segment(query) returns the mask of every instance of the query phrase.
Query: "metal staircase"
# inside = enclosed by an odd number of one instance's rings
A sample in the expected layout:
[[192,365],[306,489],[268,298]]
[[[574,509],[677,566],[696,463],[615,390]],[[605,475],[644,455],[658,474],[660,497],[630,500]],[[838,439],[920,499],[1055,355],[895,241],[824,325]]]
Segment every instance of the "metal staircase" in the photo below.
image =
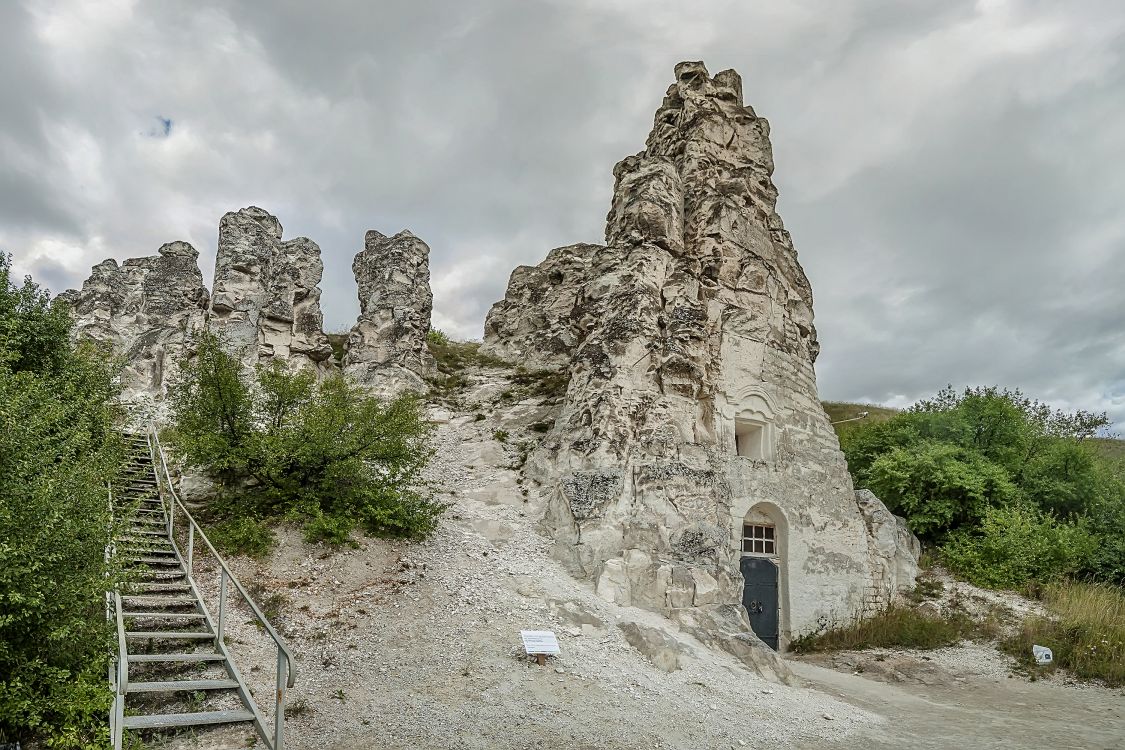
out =
[[[124,730],[139,731],[224,724],[251,726],[270,750],[283,750],[285,690],[294,684],[293,658],[287,646],[228,567],[174,491],[157,434],[152,429],[146,435],[126,434],[128,453],[121,480],[110,501],[116,517],[126,520],[126,528],[106,552],[125,565],[127,582],[108,595],[107,614],[116,624],[119,650],[109,676],[115,699],[109,716],[114,749],[121,750]],[[230,593],[238,594],[263,630],[277,645],[276,688],[272,729],[257,705],[228,650],[224,631],[230,611]],[[211,615],[194,577],[196,547],[213,557],[208,571],[219,576],[219,600],[217,618]],[[208,710],[197,710],[204,703],[213,704]]]

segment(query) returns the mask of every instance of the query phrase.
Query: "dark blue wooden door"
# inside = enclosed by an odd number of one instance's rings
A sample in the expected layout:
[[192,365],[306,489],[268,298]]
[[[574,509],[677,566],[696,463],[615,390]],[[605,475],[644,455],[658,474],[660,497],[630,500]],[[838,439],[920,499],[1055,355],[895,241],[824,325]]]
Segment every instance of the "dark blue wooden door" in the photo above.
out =
[[741,558],[741,572],[745,582],[743,598],[743,605],[747,611],[753,631],[764,642],[774,650],[779,649],[778,566],[768,558],[746,556]]

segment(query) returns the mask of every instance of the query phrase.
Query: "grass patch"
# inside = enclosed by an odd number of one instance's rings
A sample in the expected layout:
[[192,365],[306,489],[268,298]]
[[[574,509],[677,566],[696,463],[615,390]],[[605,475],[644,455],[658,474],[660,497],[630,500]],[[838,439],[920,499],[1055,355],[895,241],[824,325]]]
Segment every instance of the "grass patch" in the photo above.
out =
[[544,397],[554,399],[559,399],[565,396],[570,380],[570,374],[566,371],[540,370],[532,371],[522,368],[517,368],[511,379],[513,383],[522,388],[530,397]]
[[933,617],[923,614],[912,608],[899,606],[891,608],[881,614],[821,633],[802,636],[790,643],[790,650],[799,653],[808,653],[841,650],[860,650],[874,648],[893,648],[932,649],[954,645],[964,639],[980,635],[979,626],[966,615],[955,613],[941,617]]
[[[832,425],[838,436],[850,431],[868,425],[887,421],[901,412],[896,409],[868,404],[842,402],[822,401],[822,406],[827,414],[831,423],[842,423]],[[868,415],[861,419],[856,419],[865,411]]]
[[463,342],[455,341],[444,335],[434,336],[435,330],[427,338],[427,345],[435,360],[437,368],[442,374],[449,375],[457,374],[470,367],[499,368],[507,368],[511,366],[508,362],[499,358],[480,352],[481,342]]
[[1082,678],[1103,680],[1110,687],[1125,686],[1125,590],[1109,585],[1073,582],[1045,586],[1040,595],[1051,616],[1030,618],[1025,622],[1020,632],[1003,644],[1003,648],[1026,667],[1033,667],[1032,645],[1043,645],[1053,650],[1055,666],[1067,669]]
[[228,555],[242,554],[254,558],[262,558],[268,555],[276,542],[272,531],[263,521],[247,516],[242,516],[209,524],[206,531],[208,537],[219,552]]
[[909,600],[917,604],[929,599],[940,599],[944,592],[945,586],[943,582],[939,579],[926,576],[921,576],[917,579],[915,588],[906,595]]
[[1119,461],[1125,463],[1125,440],[1117,438],[1103,437],[1089,438],[1089,443],[1098,453],[1107,458]]

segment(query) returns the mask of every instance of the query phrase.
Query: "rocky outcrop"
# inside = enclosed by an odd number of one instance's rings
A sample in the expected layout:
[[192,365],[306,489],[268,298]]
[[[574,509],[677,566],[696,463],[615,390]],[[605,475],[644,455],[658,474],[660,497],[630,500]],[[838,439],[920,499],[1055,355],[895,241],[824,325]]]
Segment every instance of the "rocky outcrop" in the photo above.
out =
[[209,327],[250,366],[281,360],[293,366],[327,370],[332,348],[322,329],[319,285],[323,271],[319,246],[305,237],[282,241],[282,227],[278,219],[262,209],[253,206],[222,216],[220,226]]
[[128,259],[119,265],[116,260],[108,259],[96,265],[80,290],[70,290],[59,297],[69,304],[74,317],[76,334],[104,344],[126,360],[121,378],[123,397],[131,400],[142,394],[161,397],[194,333],[203,326],[208,296],[197,261],[199,253],[187,242],[172,242],[162,246],[155,256]]
[[539,266],[518,266],[511,274],[504,300],[494,303],[486,318],[482,348],[484,353],[520,364],[529,369],[555,369],[568,366],[572,355],[587,330],[598,316],[598,297],[585,283],[597,275],[592,269],[615,266],[609,248],[599,245],[581,243],[553,249]]
[[236,354],[247,368],[280,360],[289,367],[311,369],[321,377],[343,369],[358,382],[383,395],[426,390],[425,378],[435,367],[426,343],[433,301],[429,285],[428,246],[406,230],[390,238],[371,230],[353,264],[359,290],[361,316],[349,334],[341,362],[334,361],[332,345],[324,332],[320,303],[323,266],[319,247],[306,237],[284,240],[279,219],[253,205],[221,217],[212,296],[205,290],[196,261],[198,253],[186,243],[171,243],[161,248],[159,257],[126,260],[120,267],[113,258],[96,266],[81,291],[71,291],[59,296],[71,304],[78,334],[104,342],[127,361],[125,398],[163,393],[171,356],[178,357],[191,331],[205,328],[216,334],[226,348]]
[[569,370],[570,385],[556,425],[527,465],[548,496],[544,524],[555,539],[555,553],[575,575],[591,579],[605,598],[665,613],[702,640],[727,650],[761,671],[782,672],[750,631],[739,564],[744,524],[768,526],[777,539],[757,551],[777,565],[781,641],[864,613],[865,595],[874,590],[868,526],[857,503],[838,442],[818,399],[813,366],[820,348],[813,323],[811,288],[776,208],[769,124],[743,103],[740,77],[732,70],[710,77],[701,62],[680,63],[643,150],[616,165],[614,195],[606,226],[606,246],[573,246],[556,250],[538,267],[516,269],[504,300],[493,307],[486,325],[486,347],[492,352]]
[[882,501],[869,490],[862,489],[855,492],[856,502],[867,528],[867,536],[869,551],[868,560],[870,567],[870,588],[865,594],[864,611],[879,611],[892,604],[898,595],[906,593],[913,589],[921,570],[918,562],[921,556],[921,544],[909,529],[905,519],[894,515],[888,510]]
[[344,362],[344,373],[373,390],[390,394],[409,390],[426,391],[424,377],[435,369],[427,344],[432,306],[432,295],[429,284],[429,246],[407,230],[388,238],[375,230],[366,232],[364,249],[355,256],[352,266],[359,290],[360,315],[349,335]]

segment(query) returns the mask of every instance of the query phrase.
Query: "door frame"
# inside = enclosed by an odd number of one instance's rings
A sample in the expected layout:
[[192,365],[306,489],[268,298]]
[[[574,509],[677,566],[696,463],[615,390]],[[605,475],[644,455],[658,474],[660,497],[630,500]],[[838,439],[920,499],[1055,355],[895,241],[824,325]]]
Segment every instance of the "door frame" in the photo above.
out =
[[[740,567],[742,557],[763,557],[771,560],[777,569],[779,646],[778,652],[783,653],[787,650],[790,639],[789,580],[788,561],[789,525],[787,517],[778,505],[770,501],[758,501],[752,503],[742,516],[733,518],[735,522],[734,544]],[[743,530],[745,524],[773,524],[775,536],[775,550],[773,554],[742,552]],[[741,578],[741,567],[739,573]]]

